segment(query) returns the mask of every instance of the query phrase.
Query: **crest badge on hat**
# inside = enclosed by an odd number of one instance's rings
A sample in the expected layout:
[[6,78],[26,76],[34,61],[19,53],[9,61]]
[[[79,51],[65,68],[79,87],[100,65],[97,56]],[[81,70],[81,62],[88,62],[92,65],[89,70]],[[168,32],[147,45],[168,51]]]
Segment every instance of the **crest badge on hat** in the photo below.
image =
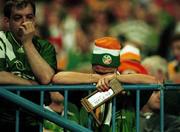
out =
[[102,62],[107,65],[111,64],[112,62],[112,57],[109,55],[104,55],[102,58]]

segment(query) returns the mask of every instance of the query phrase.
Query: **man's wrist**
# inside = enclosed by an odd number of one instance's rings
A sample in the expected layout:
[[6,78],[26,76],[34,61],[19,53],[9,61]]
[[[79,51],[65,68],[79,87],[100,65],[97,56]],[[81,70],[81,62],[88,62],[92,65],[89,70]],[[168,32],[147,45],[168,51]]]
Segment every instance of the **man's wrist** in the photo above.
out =
[[24,46],[25,45],[32,45],[33,43],[31,38],[30,40],[26,40],[22,42]]
[[27,41],[23,43],[23,46],[25,50],[28,49],[28,50],[34,47],[34,46],[32,42],[33,41]]
[[91,76],[91,82],[93,83],[94,82],[98,82],[98,81],[101,77],[101,75],[97,74],[93,74],[89,75]]

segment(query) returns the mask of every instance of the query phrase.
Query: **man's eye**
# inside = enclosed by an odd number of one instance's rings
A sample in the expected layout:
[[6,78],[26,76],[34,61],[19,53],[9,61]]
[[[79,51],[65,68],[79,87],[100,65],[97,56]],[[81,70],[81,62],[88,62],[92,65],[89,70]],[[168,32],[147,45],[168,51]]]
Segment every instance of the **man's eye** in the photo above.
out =
[[18,16],[13,18],[15,19],[13,20],[17,21],[21,19],[21,18],[22,17]]
[[28,14],[27,19],[31,20],[35,17],[33,15],[29,15]]

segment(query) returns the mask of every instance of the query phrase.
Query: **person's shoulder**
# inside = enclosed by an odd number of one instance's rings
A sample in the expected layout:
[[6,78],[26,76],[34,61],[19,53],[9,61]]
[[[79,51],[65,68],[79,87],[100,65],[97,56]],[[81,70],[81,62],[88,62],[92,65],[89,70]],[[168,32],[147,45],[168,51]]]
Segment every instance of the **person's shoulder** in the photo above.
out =
[[38,47],[49,47],[53,48],[53,46],[49,41],[38,36],[34,36],[33,39],[33,43]]
[[5,37],[6,35],[7,34],[3,31],[0,31],[0,37]]
[[50,44],[50,42],[49,41],[38,36],[34,36],[33,38],[33,42],[41,44]]
[[6,33],[4,31],[0,30],[0,33]]
[[11,40],[10,42],[11,38],[12,37],[8,37],[10,36],[10,32],[8,31],[4,32],[6,31],[0,31],[0,41],[6,45],[7,43],[10,44]]

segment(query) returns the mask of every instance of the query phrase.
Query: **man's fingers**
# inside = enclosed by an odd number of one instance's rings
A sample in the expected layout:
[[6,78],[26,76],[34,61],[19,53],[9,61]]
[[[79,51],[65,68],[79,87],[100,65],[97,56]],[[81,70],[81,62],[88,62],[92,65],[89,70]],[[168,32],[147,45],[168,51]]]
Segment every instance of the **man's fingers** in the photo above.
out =
[[105,84],[108,89],[109,89],[109,79],[105,78],[104,81]]
[[25,29],[29,32],[35,31],[35,27],[34,23],[30,22],[24,22],[21,26],[25,27]]
[[100,79],[96,85],[96,89],[97,87],[98,91],[102,91],[102,90],[100,86]]
[[19,29],[21,32],[26,33],[26,30],[24,26],[20,26]]
[[107,91],[109,89],[107,81],[104,77],[103,79],[99,80],[96,86],[96,88],[100,91]]
[[104,79],[102,79],[101,84],[101,86],[100,86],[104,92],[105,90],[106,92],[106,85]]

